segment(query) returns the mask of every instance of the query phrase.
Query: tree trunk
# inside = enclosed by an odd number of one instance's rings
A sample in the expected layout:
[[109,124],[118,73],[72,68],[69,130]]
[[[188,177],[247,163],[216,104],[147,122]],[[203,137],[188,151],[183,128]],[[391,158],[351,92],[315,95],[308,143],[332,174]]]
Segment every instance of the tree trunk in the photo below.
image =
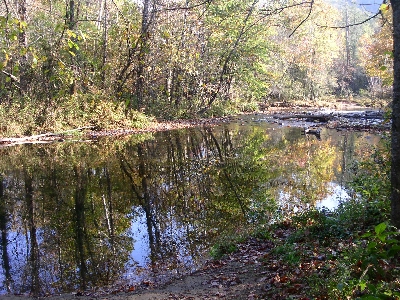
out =
[[148,52],[149,44],[148,40],[149,38],[149,26],[151,22],[153,11],[153,8],[150,12],[150,5],[152,1],[150,0],[144,0],[143,5],[142,20],[140,40],[140,47],[138,57],[138,63],[136,73],[136,89],[137,109],[139,110],[143,109],[144,105],[143,101],[144,95],[144,83],[145,85],[144,77],[144,73],[146,61],[146,53]]
[[139,144],[138,149],[139,165],[138,169],[141,180],[142,195],[141,199],[142,203],[142,207],[145,213],[147,229],[149,241],[150,255],[151,262],[154,263],[159,259],[160,239],[160,234],[159,229],[157,223],[157,218],[154,212],[155,208],[152,199],[148,173],[146,169],[146,158],[145,156],[146,148],[143,144]]
[[20,50],[19,63],[20,76],[19,81],[20,85],[19,86],[21,95],[25,95],[27,91],[28,87],[27,69],[28,67],[27,46],[26,23],[26,0],[18,0],[18,11],[20,26],[20,30],[18,38],[19,46]]
[[110,173],[108,167],[104,167],[105,179],[106,187],[106,191],[107,191],[106,195],[103,195],[103,204],[106,222],[107,222],[108,235],[113,254],[117,253],[116,252],[115,245],[115,231],[114,212],[112,195],[112,191],[111,178]]
[[395,0],[391,0],[393,15],[393,35],[394,57],[394,73],[392,117],[392,129],[391,152],[392,156],[391,169],[391,218],[392,224],[398,228],[400,228],[400,2]]
[[[70,0],[67,9],[67,17],[66,15],[67,26],[69,30],[74,31],[76,28],[75,4],[75,0]],[[73,75],[72,74],[73,78],[71,85],[70,83],[69,91],[70,95],[74,95],[76,92],[76,78],[75,80],[77,66],[76,68],[76,56],[71,56],[71,67]],[[70,51],[76,54],[76,49],[71,47]]]
[[77,262],[79,267],[80,283],[80,287],[85,290],[87,281],[87,275],[86,254],[84,245],[85,237],[85,207],[87,183],[87,179],[84,170],[79,166],[74,166],[74,173],[76,181],[75,193],[74,197],[75,207],[75,233],[77,252]]
[[108,15],[107,0],[104,0],[104,4],[103,6],[104,10],[103,21],[103,39],[102,58],[102,63],[101,78],[102,86],[103,90],[105,88],[106,70],[107,57],[108,35],[108,30],[107,25],[108,19],[107,21]]

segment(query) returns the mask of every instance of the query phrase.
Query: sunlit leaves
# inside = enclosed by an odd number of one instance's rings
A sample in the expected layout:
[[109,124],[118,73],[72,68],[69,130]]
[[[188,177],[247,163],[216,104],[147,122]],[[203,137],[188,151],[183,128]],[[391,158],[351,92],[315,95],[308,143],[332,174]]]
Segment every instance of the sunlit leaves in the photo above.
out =
[[[387,21],[383,26],[379,28],[378,32],[371,36],[365,35],[362,37],[360,41],[363,46],[361,49],[362,53],[360,58],[369,76],[380,78],[383,84],[389,86],[393,83],[393,49],[392,28]],[[390,14],[387,18],[391,18]]]
[[379,10],[384,13],[388,11],[389,11],[390,7],[390,5],[385,3],[384,3],[380,6]]
[[[311,15],[289,40],[288,36],[293,29],[308,13],[308,5],[296,5],[289,9],[279,10],[285,3],[281,1],[270,2],[260,1],[204,1],[187,2],[188,9],[172,9],[185,6],[183,1],[161,3],[153,1],[157,17],[151,20],[145,47],[140,46],[144,38],[141,34],[142,8],[134,1],[119,1],[105,7],[103,1],[80,3],[73,29],[65,25],[66,10],[64,2],[38,2],[28,9],[29,18],[23,21],[11,14],[0,18],[0,30],[3,36],[1,50],[5,50],[13,61],[21,53],[18,47],[18,37],[22,30],[26,30],[30,49],[22,49],[28,57],[33,80],[39,88],[29,91],[35,94],[44,89],[55,99],[69,92],[70,80],[74,76],[75,87],[81,92],[104,89],[115,95],[121,103],[129,103],[129,107],[135,107],[137,81],[143,79],[145,104],[148,113],[178,117],[189,117],[203,110],[209,110],[211,115],[232,109],[253,110],[255,103],[277,93],[284,98],[318,97],[332,92],[335,84],[335,71],[331,61],[343,54],[342,31],[322,27],[336,24],[339,14],[337,9],[319,0],[315,1]],[[144,59],[143,75],[136,77],[137,62]],[[7,68],[6,59],[0,58],[3,68]],[[207,105],[208,101],[216,98],[212,106]]]
[[280,91],[284,98],[296,98],[315,99],[331,93],[335,83],[334,61],[344,49],[340,42],[343,36],[341,31],[327,27],[328,28],[321,27],[327,23],[334,24],[340,19],[340,11],[334,7],[322,1],[316,1],[313,7],[312,12],[307,21],[298,28],[291,38],[288,37],[293,29],[294,24],[298,24],[304,19],[307,12],[301,7],[297,7],[283,12],[281,26],[275,39],[280,55],[276,56],[276,60],[270,62],[269,67],[276,65],[274,69],[280,79],[272,83],[273,89]]

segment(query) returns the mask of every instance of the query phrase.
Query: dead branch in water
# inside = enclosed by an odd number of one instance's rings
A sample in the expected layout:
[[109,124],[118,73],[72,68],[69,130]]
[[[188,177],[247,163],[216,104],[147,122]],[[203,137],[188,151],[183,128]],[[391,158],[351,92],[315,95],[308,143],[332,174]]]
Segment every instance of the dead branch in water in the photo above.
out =
[[23,137],[13,138],[1,138],[0,141],[0,146],[4,145],[8,146],[13,145],[31,143],[47,143],[55,141],[63,138],[65,134],[69,134],[74,132],[78,132],[86,129],[90,129],[91,130],[95,128],[95,126],[83,126],[85,127],[81,127],[69,130],[64,131],[61,133],[48,133],[42,134]]

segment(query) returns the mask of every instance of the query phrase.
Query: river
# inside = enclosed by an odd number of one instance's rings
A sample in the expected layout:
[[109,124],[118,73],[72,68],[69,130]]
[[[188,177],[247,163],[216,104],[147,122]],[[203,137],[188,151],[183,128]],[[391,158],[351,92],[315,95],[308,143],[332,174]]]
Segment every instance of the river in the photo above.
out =
[[1,249],[0,290],[5,293],[44,295],[105,286],[128,286],[165,280],[171,276],[182,274],[196,269],[209,252],[211,246],[223,235],[244,233],[250,226],[266,226],[287,214],[292,214],[315,205],[333,207],[350,196],[344,187],[351,178],[351,169],[358,160],[369,155],[381,136],[365,132],[338,131],[323,128],[319,137],[307,134],[299,127],[276,123],[270,119],[255,115],[234,118],[231,122],[211,127],[202,127],[128,136],[116,139],[104,138],[93,141],[68,141],[50,144],[27,144],[0,149],[0,209]]

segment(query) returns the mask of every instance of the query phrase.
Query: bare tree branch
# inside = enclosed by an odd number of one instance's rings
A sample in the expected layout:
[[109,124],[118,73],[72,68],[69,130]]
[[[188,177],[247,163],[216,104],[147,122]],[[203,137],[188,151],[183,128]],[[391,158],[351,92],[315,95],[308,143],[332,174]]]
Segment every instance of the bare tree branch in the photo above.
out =
[[[384,22],[388,22],[389,21],[385,18],[384,17],[381,11],[381,9],[379,9],[379,11],[373,15],[362,21],[355,23],[342,26],[336,26],[318,25],[318,26],[322,28],[341,29],[347,28],[355,26],[361,25],[375,18],[380,15],[386,21]],[[387,2],[387,0],[383,0],[382,3],[382,4],[386,4]]]
[[129,25],[130,22],[126,17],[119,7],[115,2],[116,1],[112,0],[111,1],[117,10],[118,14],[122,17],[126,25]]
[[360,22],[346,25],[342,26],[336,26],[318,25],[318,26],[322,28],[338,29],[342,29],[351,27],[361,25],[375,18],[381,14],[380,10],[379,12],[368,18]]
[[275,15],[273,14],[278,14],[287,9],[295,7],[305,5],[303,4],[308,4],[312,5],[314,1],[315,0],[311,0],[313,1],[302,2],[289,5],[284,6],[274,9],[260,9],[260,12],[265,13],[264,15],[266,16]]
[[6,0],[3,0],[3,1],[5,5],[6,10],[6,14],[4,15],[8,16],[6,18],[8,19],[9,10],[8,5]]
[[212,3],[213,0],[206,0],[197,4],[194,4],[190,6],[181,6],[171,7],[167,7],[167,5],[158,3],[157,5],[162,6],[165,11],[180,10],[188,10],[193,9],[206,4],[208,5]]
[[19,84],[20,82],[18,78],[12,74],[7,72],[3,70],[2,69],[2,73],[9,77],[11,79],[15,82]]
[[292,32],[289,36],[290,37],[296,32],[299,27],[307,21],[311,14],[314,3],[314,0],[312,0],[310,3],[310,8],[308,14],[305,19],[303,19],[300,23]]

